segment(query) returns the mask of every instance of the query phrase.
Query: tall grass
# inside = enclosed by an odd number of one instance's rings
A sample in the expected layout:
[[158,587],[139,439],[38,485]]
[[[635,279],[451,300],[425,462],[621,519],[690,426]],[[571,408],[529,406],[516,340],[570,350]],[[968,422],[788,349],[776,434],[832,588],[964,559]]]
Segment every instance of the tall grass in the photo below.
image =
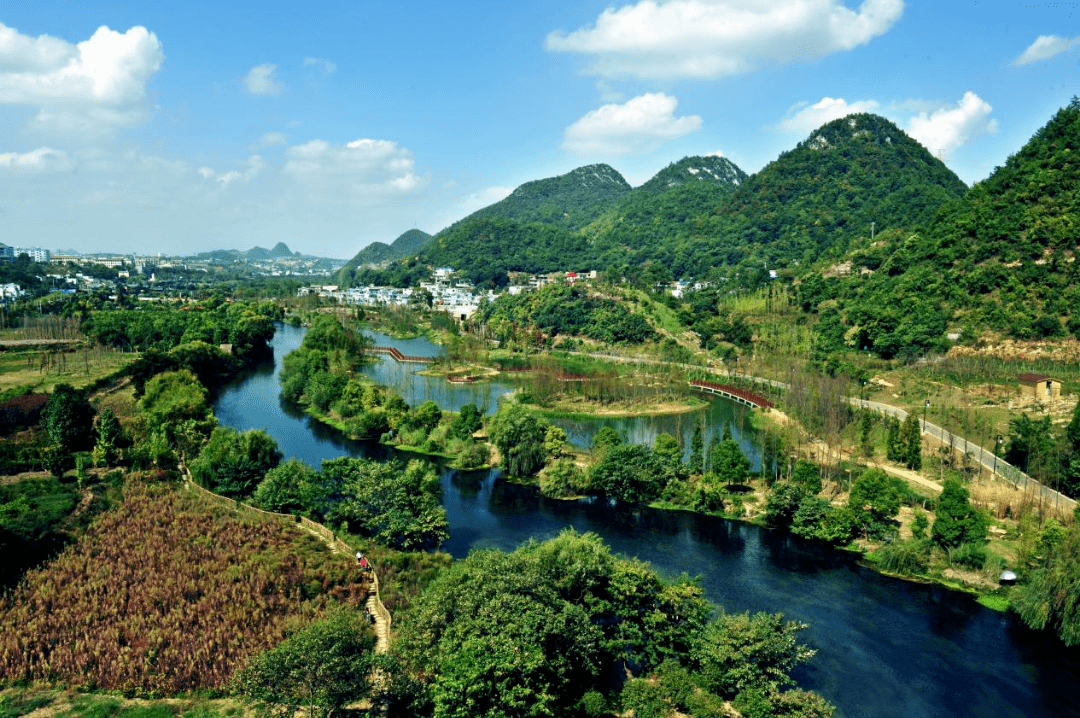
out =
[[319,541],[277,521],[244,516],[179,493],[167,486],[129,483],[121,507],[100,517],[80,540],[49,564],[28,572],[22,584],[0,602],[0,681],[58,681],[71,686],[123,691],[130,694],[157,695],[225,686],[233,674],[250,656],[279,642],[297,622],[311,621],[332,598],[357,606],[365,599],[367,588],[348,557],[330,555]]

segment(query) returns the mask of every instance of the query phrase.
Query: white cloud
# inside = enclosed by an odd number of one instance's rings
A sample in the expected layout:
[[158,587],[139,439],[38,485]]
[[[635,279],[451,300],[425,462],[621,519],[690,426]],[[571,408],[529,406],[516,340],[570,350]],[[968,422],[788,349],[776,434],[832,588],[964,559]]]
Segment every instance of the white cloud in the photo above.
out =
[[346,190],[361,198],[408,192],[418,187],[422,182],[415,172],[415,159],[411,151],[390,140],[360,139],[341,145],[334,145],[317,138],[304,144],[287,147],[283,173],[317,189],[332,187],[338,192]]
[[143,27],[133,27],[122,34],[102,25],[89,39],[75,45],[51,36],[27,37],[6,26],[0,24],[0,104],[24,105],[39,109],[33,123],[41,129],[88,133],[107,132],[117,127],[134,125],[147,119],[153,110],[146,93],[147,82],[160,69],[164,56],[161,43],[154,34]]
[[280,145],[288,144],[286,137],[283,133],[277,132],[266,132],[258,139],[258,144],[263,146]]
[[45,35],[34,38],[20,34],[17,30],[0,23],[0,72],[39,72],[49,70],[66,64],[74,54],[74,47],[61,39]]
[[947,157],[950,152],[984,134],[991,134],[998,131],[997,119],[988,119],[993,107],[969,90],[955,106],[943,106],[929,113],[923,112],[911,118],[905,131],[922,144],[934,155]]
[[830,121],[841,118],[853,113],[874,112],[878,109],[878,103],[872,100],[849,103],[841,98],[825,97],[813,105],[803,102],[792,107],[785,118],[777,125],[777,129],[783,132],[792,132],[807,133]]
[[248,92],[253,95],[279,95],[283,89],[283,85],[275,76],[277,65],[267,63],[255,66],[248,73],[245,78],[245,86]]
[[545,46],[551,51],[580,53],[594,57],[591,73],[614,77],[672,78],[676,77],[713,78],[749,72],[761,66],[815,60],[835,52],[851,50],[886,32],[902,15],[904,0],[865,0],[855,12],[838,0],[772,0],[763,3],[752,0],[641,0],[635,4],[603,10],[593,26],[566,33],[558,30],[547,35]]
[[724,157],[724,153],[720,150],[714,150],[716,151],[709,152],[704,155],[707,156]]
[[1051,58],[1061,53],[1066,52],[1080,45],[1080,36],[1070,39],[1052,35],[1044,35],[1039,37],[1012,63],[1016,66],[1022,66]]
[[611,87],[603,80],[596,81],[596,88],[601,101],[607,103],[616,103],[622,101],[624,97],[623,93]]
[[0,153],[0,171],[8,170],[40,173],[51,172],[68,172],[74,169],[75,164],[65,151],[42,147],[35,150],[21,154],[16,152]]
[[333,62],[325,59],[312,57],[306,57],[303,62],[303,66],[306,68],[314,68],[326,75],[330,75],[337,71],[337,65]]
[[256,178],[266,166],[266,163],[260,155],[252,155],[247,161],[242,170],[231,170],[224,172],[217,172],[212,168],[205,166],[201,167],[197,170],[199,175],[205,179],[214,181],[226,188],[237,181],[250,182]]
[[694,115],[675,118],[674,113],[678,102],[676,98],[662,93],[648,93],[632,99],[623,104],[608,104],[590,112],[565,129],[563,147],[570,151],[583,154],[600,154],[605,155],[649,152],[657,148],[667,141],[687,135],[700,129],[702,121],[700,116]]

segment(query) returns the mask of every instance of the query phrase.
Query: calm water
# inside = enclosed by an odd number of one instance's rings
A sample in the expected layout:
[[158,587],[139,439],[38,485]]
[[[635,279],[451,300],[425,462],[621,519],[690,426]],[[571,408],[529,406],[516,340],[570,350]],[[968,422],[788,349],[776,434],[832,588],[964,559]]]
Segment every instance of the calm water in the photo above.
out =
[[[699,576],[707,597],[730,611],[776,611],[811,626],[802,636],[819,654],[797,675],[802,685],[826,695],[845,717],[974,716],[1080,716],[1080,706],[1074,688],[1080,675],[1080,651],[1063,648],[1054,638],[1029,631],[1009,615],[986,611],[965,594],[883,577],[859,566],[852,556],[749,525],[679,513],[609,508],[606,504],[553,501],[499,479],[496,472],[443,472],[443,499],[451,525],[451,538],[443,547],[459,558],[476,546],[511,550],[531,537],[542,540],[569,526],[601,535],[616,552],[645,560],[669,578],[684,572]],[[321,460],[346,454],[386,456],[386,447],[350,441],[280,402],[275,365],[268,364],[222,392],[214,408],[221,423],[240,429],[264,428],[288,456],[318,466]],[[451,386],[439,379],[430,395],[415,387],[410,403],[431,398],[451,409],[473,400],[454,392],[483,391],[490,397],[512,390],[512,385]],[[300,343],[303,330],[283,326],[275,340],[275,361]],[[649,440],[648,429],[619,425],[632,439]],[[423,355],[424,344],[395,343],[404,354]],[[371,372],[395,372],[385,361]],[[596,427],[584,427],[579,434],[590,437]],[[739,428],[738,414],[724,407]],[[397,379],[405,384],[414,367]],[[754,442],[739,437],[745,448]]]

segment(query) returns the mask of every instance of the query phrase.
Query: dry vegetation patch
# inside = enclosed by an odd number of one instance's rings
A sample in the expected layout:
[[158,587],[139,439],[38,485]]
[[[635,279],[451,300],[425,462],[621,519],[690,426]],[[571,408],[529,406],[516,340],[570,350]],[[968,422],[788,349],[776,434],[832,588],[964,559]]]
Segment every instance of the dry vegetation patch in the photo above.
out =
[[243,516],[180,493],[168,485],[127,484],[123,505],[97,519],[84,536],[49,564],[28,573],[19,588],[0,602],[0,681],[49,681],[77,687],[121,690],[129,694],[157,695],[225,686],[233,674],[253,654],[281,642],[290,629],[317,616],[331,597],[358,606],[368,591],[347,557],[331,555],[318,541],[279,521]]

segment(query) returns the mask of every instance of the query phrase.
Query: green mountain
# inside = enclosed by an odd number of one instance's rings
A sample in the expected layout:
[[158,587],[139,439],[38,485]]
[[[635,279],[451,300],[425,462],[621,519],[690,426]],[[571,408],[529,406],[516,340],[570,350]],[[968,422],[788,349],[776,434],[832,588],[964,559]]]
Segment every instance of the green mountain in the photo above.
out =
[[715,185],[726,190],[733,190],[747,179],[748,175],[730,160],[717,156],[690,156],[669,165],[645,183],[631,192],[632,196],[664,194],[672,189],[691,183],[698,182]]
[[974,337],[988,328],[1019,339],[1059,337],[1067,330],[1080,336],[1080,269],[1074,261],[1080,215],[1080,164],[1075,159],[1080,149],[1080,100],[1059,111],[1020,151],[961,198],[943,207],[917,232],[887,232],[874,243],[864,242],[846,255],[851,270],[833,278],[828,271],[806,275],[801,286],[804,307],[812,311],[827,299],[838,299],[844,311],[830,310],[824,318],[832,328],[833,343],[845,342],[889,356],[910,355],[942,347],[947,328]]
[[391,250],[398,256],[394,258],[411,256],[417,254],[431,239],[431,235],[417,229],[412,229],[405,232],[396,239],[390,246]]
[[754,248],[753,254],[768,261],[770,266],[812,262],[824,253],[843,254],[853,239],[890,229],[918,228],[927,225],[942,206],[964,195],[968,188],[950,169],[890,121],[872,114],[854,114],[823,125],[791,151],[786,152],[749,179],[734,192],[723,216],[714,219],[716,231],[738,238],[739,242]]
[[[504,200],[479,211],[439,233],[423,255],[427,262],[458,268],[474,282],[487,285],[505,283],[507,271],[542,272],[591,269],[600,266],[613,266],[626,255],[623,245],[655,244],[672,237],[691,219],[712,209],[748,176],[727,159],[716,157],[688,157],[667,167],[639,188],[631,189],[621,175],[607,165],[590,165],[558,177],[527,183]],[[603,256],[606,251],[615,256],[611,261]]]
[[251,249],[241,253],[245,259],[254,260],[264,260],[270,257],[270,252],[264,248],[256,246]]
[[359,251],[338,273],[336,279],[337,283],[344,286],[352,286],[357,283],[356,278],[358,271],[366,267],[382,265],[417,254],[421,248],[431,240],[431,235],[417,229],[412,229],[402,233],[391,245],[381,242],[373,242]]
[[483,219],[502,219],[522,223],[537,222],[572,230],[586,226],[630,191],[631,187],[617,171],[605,164],[596,164],[578,168],[564,175],[525,183],[503,200],[475,212],[449,228]]
[[453,267],[479,286],[505,286],[508,281],[507,273],[516,271],[534,273],[562,270],[582,270],[587,268],[589,252],[588,242],[585,238],[560,226],[535,222],[527,223],[496,217],[486,217],[460,222],[438,234],[424,250],[423,260],[432,265]]
[[475,283],[485,286],[501,286],[507,284],[507,272],[520,271],[533,273],[586,268],[589,251],[587,239],[574,233],[617,205],[631,191],[630,184],[615,170],[604,163],[578,168],[564,175],[523,184],[506,198],[474,213],[438,233],[423,252],[423,259],[430,264],[454,267]]
[[[638,264],[650,261],[671,267],[675,261],[669,252],[672,247],[689,242],[698,231],[701,218],[709,216],[726,202],[729,197],[749,176],[727,158],[692,156],[671,164],[645,183],[627,194],[614,209],[606,213],[584,231],[592,243],[595,264],[605,267],[617,266],[621,263]],[[678,268],[679,274],[697,272],[686,265],[684,261]],[[627,250],[640,253],[636,259]]]
[[284,242],[279,242],[266,254],[269,258],[292,257],[293,253]]

